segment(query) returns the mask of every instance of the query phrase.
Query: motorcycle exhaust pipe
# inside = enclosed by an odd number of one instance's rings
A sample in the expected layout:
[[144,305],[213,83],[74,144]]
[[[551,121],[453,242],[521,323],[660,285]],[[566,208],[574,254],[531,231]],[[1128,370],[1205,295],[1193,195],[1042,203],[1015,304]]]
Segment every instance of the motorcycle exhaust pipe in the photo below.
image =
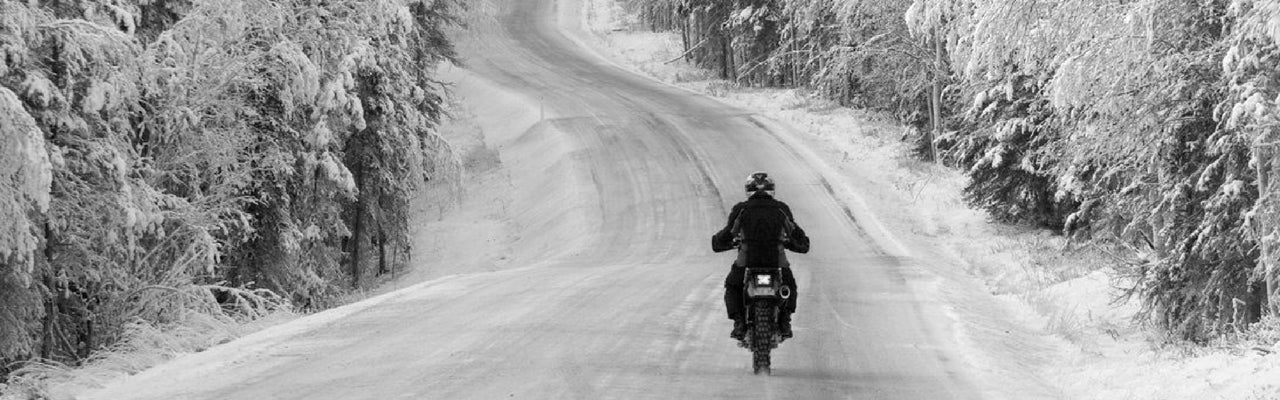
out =
[[786,300],[790,298],[792,293],[790,287],[785,285],[780,287],[780,294],[782,298],[782,299]]

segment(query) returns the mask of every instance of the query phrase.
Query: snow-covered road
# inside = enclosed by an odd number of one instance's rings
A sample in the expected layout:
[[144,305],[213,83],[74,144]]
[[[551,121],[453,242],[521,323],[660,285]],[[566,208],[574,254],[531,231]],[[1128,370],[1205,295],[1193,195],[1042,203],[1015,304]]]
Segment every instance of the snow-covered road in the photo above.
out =
[[[539,105],[539,119],[515,133],[490,132],[513,181],[512,211],[522,229],[513,252],[518,269],[447,277],[296,321],[157,367],[87,396],[96,399],[486,399],[509,398],[641,399],[768,398],[967,399],[983,397],[957,343],[951,321],[933,291],[939,280],[921,268],[877,224],[848,203],[847,189],[783,129],[766,118],[629,73],[576,46],[577,0],[498,0],[493,5],[494,22],[473,25],[475,37],[461,50],[468,65],[459,92],[478,85],[502,89]],[[794,338],[775,351],[773,376],[752,376],[749,354],[729,340],[720,289],[731,255],[709,253],[709,236],[723,225],[728,207],[742,198],[741,179],[754,170],[768,170],[779,183],[779,198],[788,203],[814,242],[811,254],[793,256],[800,295]],[[467,99],[475,108],[510,100],[472,95]]]

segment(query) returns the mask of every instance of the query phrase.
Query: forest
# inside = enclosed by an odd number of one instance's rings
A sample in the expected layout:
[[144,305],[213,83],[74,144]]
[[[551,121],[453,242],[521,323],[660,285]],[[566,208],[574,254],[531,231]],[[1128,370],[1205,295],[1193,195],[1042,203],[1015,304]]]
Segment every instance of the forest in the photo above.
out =
[[428,181],[457,182],[459,160],[435,129],[443,114],[444,86],[434,78],[438,64],[457,61],[445,29],[458,25],[459,2],[447,0],[0,0],[0,376],[33,359],[74,365],[119,342],[137,324],[163,326],[197,314],[229,319],[250,319],[279,307],[316,311],[333,305],[344,295],[370,286],[409,262],[408,211],[411,193]]
[[[0,376],[34,358],[74,365],[117,343],[137,324],[165,325],[195,314],[248,320],[274,308],[322,309],[406,266],[409,254],[407,215],[412,191],[430,181],[456,182],[461,175],[458,157],[435,129],[444,113],[444,86],[434,78],[438,64],[457,61],[447,30],[460,23],[458,0],[0,0]],[[913,129],[918,157],[962,170],[971,178],[964,197],[998,221],[1051,229],[1076,243],[1110,250],[1128,294],[1141,300],[1143,317],[1174,338],[1202,342],[1280,315],[1280,220],[1274,178],[1280,167],[1280,2],[1250,0],[1030,1],[1026,0],[622,0],[649,30],[678,32],[686,60],[743,86],[802,88],[838,104],[884,112]]]
[[1280,108],[1280,2],[1239,0],[1036,1],[1032,0],[623,0],[647,30],[678,32],[688,61],[742,86],[799,88],[842,105],[889,114],[913,130],[918,157],[962,170],[969,178],[964,198],[999,222],[1040,227],[1066,236],[1071,244],[1108,251],[1125,294],[1141,301],[1141,318],[1159,328],[1169,339],[1202,342],[1250,328],[1256,321],[1280,316],[1280,274],[1276,247],[1280,234],[1275,182]]

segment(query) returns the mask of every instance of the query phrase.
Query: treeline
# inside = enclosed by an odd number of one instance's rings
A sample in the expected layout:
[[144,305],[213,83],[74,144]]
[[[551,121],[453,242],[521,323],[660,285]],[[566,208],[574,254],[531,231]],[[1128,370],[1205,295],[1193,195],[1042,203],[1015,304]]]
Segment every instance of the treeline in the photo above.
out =
[[458,164],[447,143],[434,130],[441,115],[443,86],[433,78],[437,64],[454,60],[454,50],[443,30],[455,24],[456,2],[447,0],[0,0],[0,374],[33,357],[72,364],[121,339],[127,323],[173,323],[194,312],[245,316],[269,307],[324,308],[340,296],[406,264],[409,252],[407,216],[411,191],[428,179],[456,179]]
[[1124,252],[1118,269],[1132,278],[1131,294],[1141,297],[1145,316],[1177,337],[1200,341],[1243,329],[1263,316],[1280,314],[1280,279],[1275,248],[1280,235],[1275,183],[1280,84],[1280,2],[1253,0],[1141,0],[1126,2],[1087,0],[891,0],[874,2],[829,0],[623,0],[650,28],[680,32],[688,60],[744,85],[804,87],[842,104],[886,111],[917,130],[922,154],[966,171],[971,180],[964,194],[968,201],[1003,222],[1033,224]]

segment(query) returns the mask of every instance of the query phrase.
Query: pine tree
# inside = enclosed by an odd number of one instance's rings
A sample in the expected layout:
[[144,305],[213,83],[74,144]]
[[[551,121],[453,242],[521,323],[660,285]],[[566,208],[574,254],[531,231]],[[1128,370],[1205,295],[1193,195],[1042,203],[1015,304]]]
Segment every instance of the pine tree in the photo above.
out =
[[969,181],[964,190],[965,199],[973,206],[985,210],[997,220],[1008,223],[1026,223],[1054,230],[1063,230],[1068,215],[1076,211],[1079,204],[1070,196],[1062,196],[1055,170],[1059,163],[1054,150],[1062,138],[1052,108],[1042,94],[1044,83],[1031,76],[1011,73],[977,96],[973,105],[966,114],[967,120],[966,128],[942,139],[942,146],[958,165],[966,166]]

